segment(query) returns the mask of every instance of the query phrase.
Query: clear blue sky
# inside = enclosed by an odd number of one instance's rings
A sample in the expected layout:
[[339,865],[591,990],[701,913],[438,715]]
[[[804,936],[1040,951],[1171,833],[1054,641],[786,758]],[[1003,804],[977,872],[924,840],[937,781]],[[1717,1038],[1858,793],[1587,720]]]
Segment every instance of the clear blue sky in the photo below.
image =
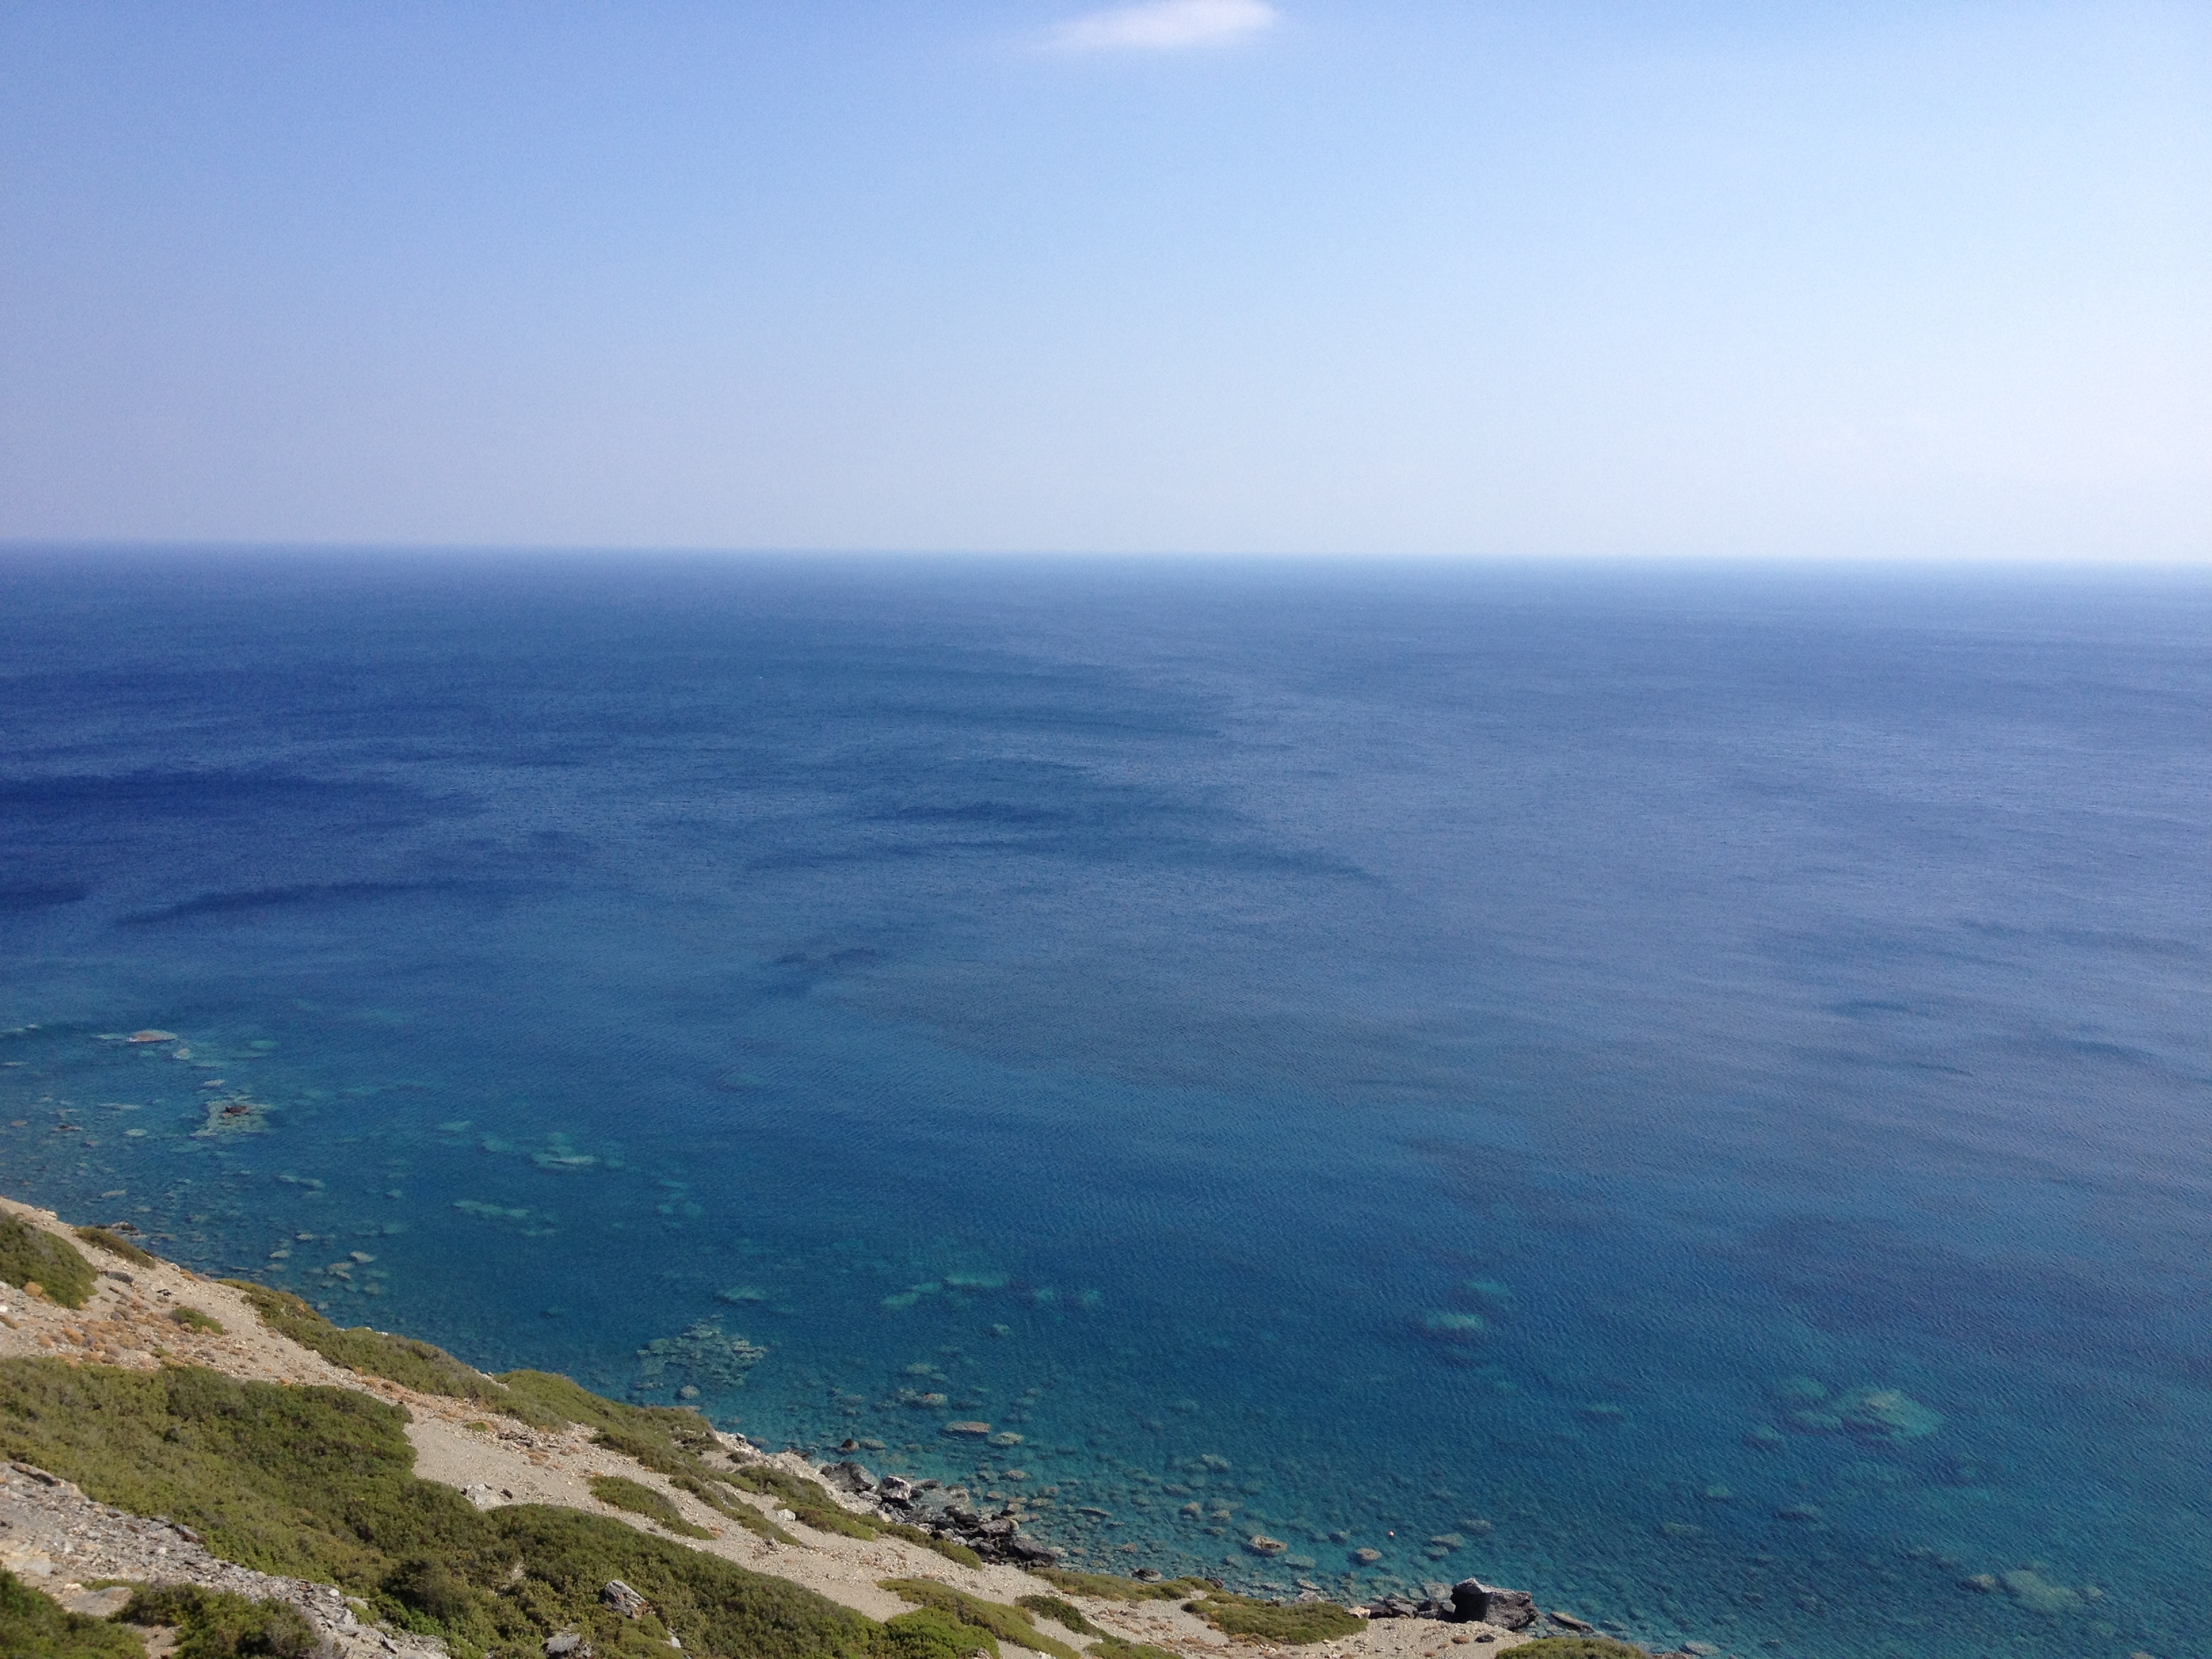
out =
[[2212,557],[2212,5],[1515,0],[1173,0],[1115,11],[1040,0],[777,3],[0,3],[0,538],[758,547],[2166,559]]

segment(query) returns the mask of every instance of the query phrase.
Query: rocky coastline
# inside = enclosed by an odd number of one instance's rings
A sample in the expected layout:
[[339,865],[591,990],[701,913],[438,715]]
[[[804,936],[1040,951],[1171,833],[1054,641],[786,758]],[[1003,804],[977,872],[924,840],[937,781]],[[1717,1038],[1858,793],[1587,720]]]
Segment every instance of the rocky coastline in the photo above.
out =
[[[544,1373],[488,1377],[428,1345],[366,1329],[339,1331],[297,1301],[245,1281],[214,1281],[152,1255],[111,1231],[68,1227],[50,1213],[0,1199],[11,1283],[0,1296],[0,1365],[81,1367],[118,1377],[209,1374],[252,1386],[353,1390],[401,1409],[415,1479],[446,1486],[483,1514],[549,1504],[736,1563],[896,1628],[916,1584],[933,1585],[1018,1649],[1057,1659],[1085,1659],[1085,1651],[1036,1628],[1024,1605],[1053,1607],[1095,1639],[1087,1659],[1224,1659],[1224,1649],[1331,1659],[1439,1659],[1452,1644],[1567,1654],[1642,1656],[1649,1651],[1601,1637],[1570,1613],[1543,1611],[1532,1594],[1469,1579],[1418,1599],[1395,1595],[1347,1607],[1309,1588],[1276,1601],[1242,1595],[1208,1577],[1173,1579],[1145,1566],[1123,1577],[1069,1568],[1060,1550],[1024,1532],[1033,1517],[1018,1498],[992,1505],[963,1486],[873,1471],[848,1454],[828,1462],[768,1449],[684,1411],[623,1406]],[[116,1583],[177,1584],[289,1606],[314,1631],[318,1659],[489,1655],[520,1659],[512,1647],[451,1646],[373,1586],[352,1592],[307,1577],[258,1571],[217,1553],[193,1525],[131,1510],[21,1453],[34,1425],[0,1411],[0,1441],[13,1462],[0,1486],[0,1567],[77,1613],[112,1614]],[[661,1617],[617,1576],[592,1588],[591,1607],[629,1621]],[[547,1632],[530,1650],[584,1659],[592,1644],[572,1630]],[[1684,1655],[1722,1651],[1691,1643]]]

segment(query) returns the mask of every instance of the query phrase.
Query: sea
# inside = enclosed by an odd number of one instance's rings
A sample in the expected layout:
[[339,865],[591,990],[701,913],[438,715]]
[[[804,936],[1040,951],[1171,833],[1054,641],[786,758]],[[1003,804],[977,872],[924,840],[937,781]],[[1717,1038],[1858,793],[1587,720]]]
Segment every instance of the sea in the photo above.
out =
[[2212,1655],[2212,579],[2187,572],[289,551],[15,547],[0,555],[0,1191],[139,1237],[193,1268],[291,1289],[338,1321],[427,1338],[486,1369],[550,1368],[620,1399],[692,1406],[758,1442],[964,1486],[1089,1571],[1202,1572],[1257,1594],[1364,1599],[1481,1577],[1640,1643],[1808,1658]]

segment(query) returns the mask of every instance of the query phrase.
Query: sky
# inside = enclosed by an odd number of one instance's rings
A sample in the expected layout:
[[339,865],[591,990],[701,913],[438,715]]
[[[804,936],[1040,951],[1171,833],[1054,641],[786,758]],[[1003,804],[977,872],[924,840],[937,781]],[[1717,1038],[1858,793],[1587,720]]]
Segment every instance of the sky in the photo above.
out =
[[2212,561],[2212,5],[1863,0],[1168,0],[1106,9],[1049,0],[191,4],[0,0],[0,540],[2163,562]]

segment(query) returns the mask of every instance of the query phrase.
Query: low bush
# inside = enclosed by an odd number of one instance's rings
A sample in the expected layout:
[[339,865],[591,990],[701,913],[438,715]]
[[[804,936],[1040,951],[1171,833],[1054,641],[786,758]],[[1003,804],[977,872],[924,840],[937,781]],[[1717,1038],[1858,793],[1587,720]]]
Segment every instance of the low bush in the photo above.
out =
[[185,1328],[199,1333],[219,1335],[224,1334],[224,1328],[219,1322],[198,1309],[180,1305],[172,1310],[168,1316],[172,1322]]
[[425,1556],[413,1556],[405,1559],[385,1577],[380,1586],[383,1595],[406,1610],[408,1625],[428,1633],[467,1629],[479,1623],[494,1622],[479,1617],[489,1613],[486,1596],[441,1560]]
[[235,1279],[221,1281],[240,1291],[266,1327],[349,1370],[387,1379],[422,1392],[469,1400],[538,1427],[560,1427],[565,1420],[516,1395],[501,1383],[431,1344],[362,1327],[340,1328],[295,1295],[251,1281]]
[[11,1214],[0,1212],[0,1282],[26,1289],[35,1285],[48,1299],[71,1310],[82,1307],[97,1282],[94,1269],[80,1251],[65,1241]]
[[927,1549],[958,1565],[979,1569],[983,1564],[981,1556],[972,1549],[956,1541],[904,1522],[878,1521],[873,1523],[880,1531]]
[[118,1623],[175,1627],[179,1635],[173,1659],[318,1659],[321,1647],[315,1629],[295,1607],[275,1600],[253,1601],[239,1595],[185,1585],[137,1589],[130,1602],[113,1617]]
[[1103,1635],[1088,1651],[1097,1659],[1182,1659],[1181,1656],[1152,1644],[1132,1642],[1110,1635]]
[[593,1496],[607,1505],[649,1518],[678,1535],[693,1538],[708,1538],[715,1534],[686,1520],[673,1502],[667,1496],[631,1479],[616,1475],[593,1474],[587,1482]]
[[1185,1608],[1223,1632],[1295,1646],[1334,1639],[1364,1630],[1366,1621],[1340,1605],[1324,1601],[1273,1604],[1218,1589],[1185,1604]]
[[0,1654],[13,1659],[144,1659],[144,1646],[137,1636],[112,1624],[66,1611],[50,1598],[24,1584],[5,1570],[0,1570]]
[[680,1460],[672,1467],[665,1467],[626,1443],[622,1449],[660,1474],[677,1474],[684,1459],[695,1460],[720,1445],[710,1425],[696,1412],[683,1407],[635,1407],[605,1398],[557,1374],[523,1370],[503,1373],[495,1379],[522,1411],[509,1413],[555,1425],[579,1424],[603,1432],[614,1431],[627,1442],[653,1447],[658,1455]]
[[797,1520],[811,1528],[866,1541],[887,1526],[842,1510],[822,1485],[764,1462],[735,1468],[709,1468],[703,1456],[721,1450],[721,1443],[704,1418],[689,1408],[634,1406],[601,1397],[556,1374],[526,1370],[505,1373],[496,1380],[517,1401],[541,1414],[593,1428],[593,1441],[663,1475],[749,1530],[787,1544],[799,1541],[747,1505],[715,1495],[717,1485],[770,1497],[792,1510]]
[[1055,1621],[1075,1634],[1085,1636],[1102,1636],[1106,1633],[1090,1620],[1073,1604],[1057,1597],[1040,1595],[1018,1597],[1016,1604]]
[[1196,1593],[1209,1593],[1216,1588],[1209,1579],[1184,1578],[1152,1583],[1110,1575],[1089,1573],[1059,1568],[1031,1569],[1033,1575],[1068,1593],[1104,1599],[1133,1601],[1178,1599]]
[[670,1475],[671,1484],[687,1492],[753,1534],[783,1544],[798,1546],[799,1540],[776,1525],[757,1509],[738,1498],[727,1486],[687,1474]]
[[1601,1637],[1577,1635],[1541,1638],[1511,1650],[1516,1659],[1650,1659],[1644,1649]]
[[[216,1554],[264,1571],[336,1583],[368,1600],[379,1617],[444,1640],[456,1659],[478,1659],[489,1649],[535,1650],[547,1634],[578,1629],[605,1659],[666,1659],[672,1633],[698,1659],[879,1659],[880,1626],[808,1590],[602,1516],[552,1506],[516,1505],[479,1512],[456,1491],[414,1478],[404,1411],[352,1389],[241,1382],[199,1368],[176,1366],[149,1374],[46,1359],[0,1358],[0,1455],[24,1459],[75,1481],[95,1499],[140,1515],[164,1515],[197,1528]],[[635,1586],[653,1608],[644,1619],[626,1621],[599,1601],[599,1589],[615,1577]]]
[[159,1265],[156,1258],[144,1249],[108,1230],[94,1226],[80,1226],[74,1229],[75,1235],[79,1239],[143,1268],[151,1269]]
[[997,1644],[989,1633],[963,1624],[939,1609],[926,1607],[893,1618],[885,1624],[879,1644],[885,1659],[970,1659],[971,1656],[988,1654],[990,1659],[1001,1659]]
[[1024,1607],[983,1600],[930,1579],[894,1578],[879,1581],[881,1587],[920,1607],[934,1609],[957,1620],[962,1625],[988,1632],[993,1638],[1060,1659],[1079,1659],[1073,1649],[1039,1632],[1030,1612]]

